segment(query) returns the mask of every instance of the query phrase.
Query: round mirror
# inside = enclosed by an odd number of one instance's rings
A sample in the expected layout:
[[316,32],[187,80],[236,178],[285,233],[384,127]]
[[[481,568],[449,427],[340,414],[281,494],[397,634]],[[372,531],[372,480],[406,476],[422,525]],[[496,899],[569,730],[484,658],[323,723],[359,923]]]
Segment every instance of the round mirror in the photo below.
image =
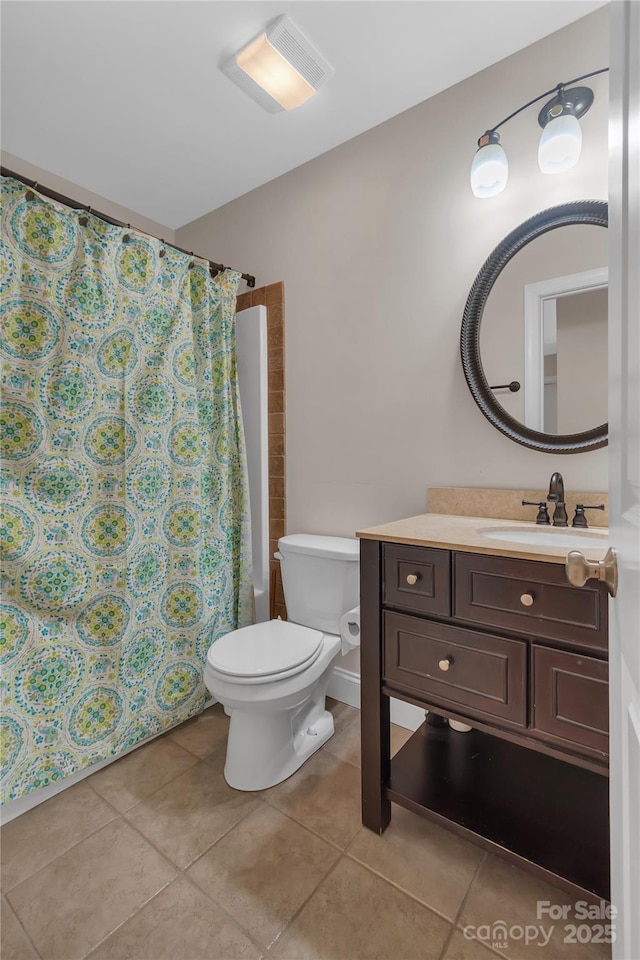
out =
[[600,201],[582,201],[549,208],[526,221],[509,234],[490,255],[475,280],[464,311],[461,335],[461,357],[467,384],[477,404],[491,423],[508,437],[528,447],[548,453],[578,453],[607,444],[607,230],[608,220],[607,203]]

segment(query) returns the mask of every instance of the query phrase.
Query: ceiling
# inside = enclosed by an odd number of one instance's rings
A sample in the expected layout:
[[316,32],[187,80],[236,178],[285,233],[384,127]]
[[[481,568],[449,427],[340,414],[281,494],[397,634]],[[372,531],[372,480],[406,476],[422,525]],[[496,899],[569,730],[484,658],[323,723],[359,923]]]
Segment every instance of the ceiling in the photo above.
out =
[[[174,229],[281,175],[602,6],[603,0],[493,2],[489,0],[301,0],[297,2],[184,0],[24,2],[2,2],[2,146],[7,151]],[[282,13],[289,15],[334,67],[335,75],[307,104],[289,113],[269,114],[238,89],[220,70],[218,65],[258,33],[269,20]]]

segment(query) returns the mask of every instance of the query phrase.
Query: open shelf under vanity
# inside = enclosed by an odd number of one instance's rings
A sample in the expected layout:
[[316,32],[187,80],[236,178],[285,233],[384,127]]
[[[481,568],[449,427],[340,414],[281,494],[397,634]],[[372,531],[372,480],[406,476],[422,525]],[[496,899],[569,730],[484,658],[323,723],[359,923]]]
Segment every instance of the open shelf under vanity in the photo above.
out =
[[474,729],[464,734],[445,726],[437,727],[424,723],[391,760],[391,773],[383,788],[387,798],[438,823],[493,852],[529,868],[553,883],[567,882],[607,900],[609,896],[608,777]]

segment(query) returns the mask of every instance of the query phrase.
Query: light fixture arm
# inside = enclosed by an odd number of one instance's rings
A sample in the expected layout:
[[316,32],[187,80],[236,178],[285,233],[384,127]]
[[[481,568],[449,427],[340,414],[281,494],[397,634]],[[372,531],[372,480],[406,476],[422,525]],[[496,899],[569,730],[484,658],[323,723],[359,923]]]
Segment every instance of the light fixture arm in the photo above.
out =
[[553,88],[541,94],[511,113],[497,124],[487,129],[487,133],[495,132],[500,127],[527,108],[541,100],[554,94],[559,95],[568,87],[583,80],[609,71],[610,67],[605,67],[585,74],[577,77],[567,82],[561,83],[557,85]]

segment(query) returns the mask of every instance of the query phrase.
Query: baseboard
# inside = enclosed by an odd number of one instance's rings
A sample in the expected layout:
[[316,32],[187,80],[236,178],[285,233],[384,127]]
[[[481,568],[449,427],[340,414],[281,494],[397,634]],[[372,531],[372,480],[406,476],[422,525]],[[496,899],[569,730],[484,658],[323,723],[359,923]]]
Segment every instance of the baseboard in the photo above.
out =
[[[333,670],[329,683],[327,694],[334,699],[360,709],[360,675],[337,666]],[[391,698],[390,706],[391,722],[410,730],[415,730],[424,722],[425,710],[409,703]]]

